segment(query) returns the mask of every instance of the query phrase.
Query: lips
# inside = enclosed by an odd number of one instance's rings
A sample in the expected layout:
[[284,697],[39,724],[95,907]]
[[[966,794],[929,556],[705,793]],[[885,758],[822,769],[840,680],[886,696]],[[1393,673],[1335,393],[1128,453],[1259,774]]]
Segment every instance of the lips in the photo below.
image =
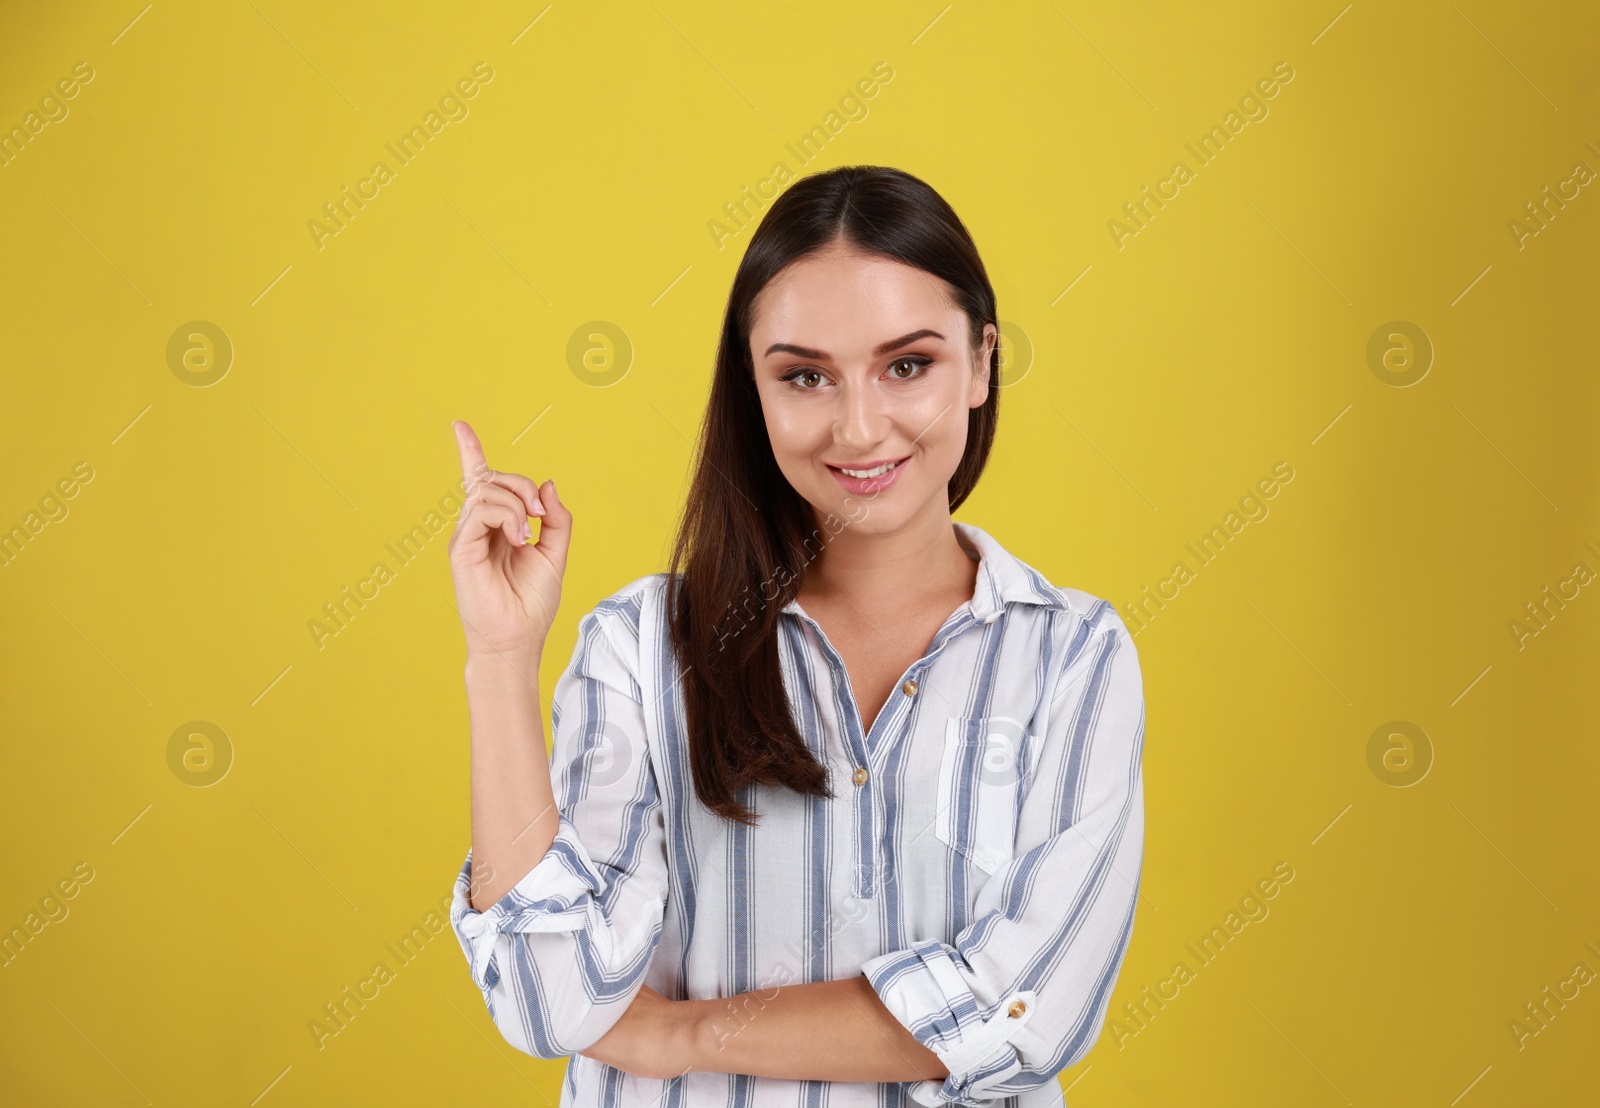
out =
[[886,458],[869,462],[853,464],[847,466],[830,464],[830,468],[856,471],[854,475],[862,473],[893,463],[905,460],[901,458]]
[[904,456],[900,458],[887,458],[860,465],[852,465],[848,468],[860,471],[870,470],[891,462],[895,463],[893,468],[880,475],[868,478],[853,477],[843,472],[840,467],[829,464],[828,468],[834,477],[847,491],[859,495],[875,495],[892,486],[897,480],[905,468],[910,456]]

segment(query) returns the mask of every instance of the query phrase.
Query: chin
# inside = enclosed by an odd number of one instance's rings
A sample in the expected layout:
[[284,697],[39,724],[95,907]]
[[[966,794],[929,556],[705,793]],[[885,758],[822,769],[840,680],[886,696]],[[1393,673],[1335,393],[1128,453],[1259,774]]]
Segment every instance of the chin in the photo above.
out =
[[837,498],[827,510],[859,533],[872,534],[891,532],[903,524],[908,515],[907,504],[917,502],[906,495],[913,490],[895,488],[891,499],[887,492],[881,499],[847,494]]

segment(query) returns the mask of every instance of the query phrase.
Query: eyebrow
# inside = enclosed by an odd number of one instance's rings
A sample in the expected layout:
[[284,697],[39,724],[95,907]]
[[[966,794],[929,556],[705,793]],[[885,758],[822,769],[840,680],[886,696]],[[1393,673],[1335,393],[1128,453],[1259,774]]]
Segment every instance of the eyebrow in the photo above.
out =
[[[930,337],[943,340],[944,336],[935,330],[924,328],[881,344],[872,350],[873,356],[880,356],[907,345],[920,339]],[[784,352],[807,358],[822,360],[831,360],[831,355],[819,350],[789,343],[774,343],[766,351],[763,357],[770,356],[775,353]]]

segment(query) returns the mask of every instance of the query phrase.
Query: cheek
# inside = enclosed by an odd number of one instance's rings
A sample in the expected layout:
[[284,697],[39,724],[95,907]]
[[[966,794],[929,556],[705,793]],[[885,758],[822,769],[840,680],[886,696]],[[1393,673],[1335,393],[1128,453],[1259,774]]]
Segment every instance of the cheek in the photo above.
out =
[[936,389],[932,388],[908,398],[901,409],[900,422],[907,441],[914,440],[927,453],[934,456],[949,455],[958,460],[965,448],[968,422],[967,389],[963,383],[952,383]]
[[777,402],[764,404],[763,410],[765,426],[774,456],[780,468],[791,481],[804,480],[804,476],[813,466],[815,456],[826,450],[830,429],[829,417],[824,406]]
[[811,425],[814,421],[800,404],[768,403],[763,406],[766,429],[775,455],[780,458],[805,451],[813,433]]

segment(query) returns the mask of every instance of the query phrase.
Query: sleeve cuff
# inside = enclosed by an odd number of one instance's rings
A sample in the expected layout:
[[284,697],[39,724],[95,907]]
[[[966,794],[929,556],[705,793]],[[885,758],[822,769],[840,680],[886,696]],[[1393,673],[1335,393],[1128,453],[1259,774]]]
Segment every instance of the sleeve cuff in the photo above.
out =
[[484,990],[492,989],[500,979],[493,957],[500,933],[571,932],[586,929],[592,912],[599,911],[592,898],[604,888],[605,880],[578,840],[576,827],[562,814],[556,836],[547,854],[511,889],[481,913],[470,906],[472,855],[470,848],[454,884],[450,919],[469,961],[473,980]]
[[1002,996],[993,1007],[985,1010],[966,983],[951,946],[929,939],[904,950],[868,959],[861,970],[884,1003],[919,1041],[941,1059],[949,1073],[943,1081],[920,1081],[911,1086],[910,1093],[917,1102],[927,1106],[957,1105],[978,1108],[1012,1093],[986,1091],[1005,1082],[1021,1070],[1022,1064],[1011,1038],[1032,1016],[1037,998],[1032,990],[1021,990]]

